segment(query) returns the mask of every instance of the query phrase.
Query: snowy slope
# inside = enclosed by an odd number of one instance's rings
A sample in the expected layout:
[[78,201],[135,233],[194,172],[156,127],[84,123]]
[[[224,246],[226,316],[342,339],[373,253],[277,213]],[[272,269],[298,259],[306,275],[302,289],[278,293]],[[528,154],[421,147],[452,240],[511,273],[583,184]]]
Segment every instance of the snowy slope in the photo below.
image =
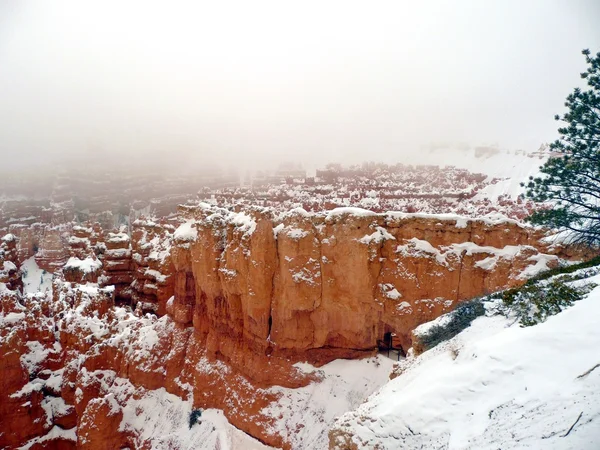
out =
[[[281,398],[262,412],[278,419],[273,430],[282,434],[294,449],[325,449],[329,446],[327,433],[336,418],[345,412],[358,407],[371,394],[387,382],[394,360],[381,356],[360,360],[336,360],[318,369],[304,362],[296,365],[305,372],[318,372],[323,380],[298,389],[290,389],[274,386],[268,390],[281,394]],[[121,429],[131,431],[140,436],[140,442],[150,442],[155,449],[169,448],[185,450],[213,449],[230,450],[264,450],[269,448],[231,425],[221,410],[209,409],[204,411],[198,424],[189,429],[188,420],[192,404],[161,389],[152,391],[144,391],[144,395],[130,397],[124,409]],[[127,380],[122,379],[116,384],[121,384],[124,389],[112,388],[117,398],[121,390],[135,390]]]
[[[209,449],[233,450],[237,449],[254,450],[266,450],[272,448],[265,445],[234,427],[229,423],[222,411],[214,409],[203,410],[200,418],[191,428],[188,423],[191,410],[191,402],[185,401],[162,388],[157,390],[148,391],[140,398],[130,398],[123,411],[123,418],[120,429],[131,431],[138,437],[140,444],[150,442],[153,449],[167,448],[184,450]],[[127,381],[123,380],[126,386]]]
[[540,166],[547,160],[549,153],[545,148],[535,151],[513,150],[494,148],[479,152],[473,148],[461,150],[453,149],[434,150],[433,154],[436,162],[439,166],[450,165],[466,169],[474,173],[482,173],[488,175],[490,180],[496,178],[501,180],[479,191],[477,198],[486,198],[494,199],[502,195],[508,195],[515,198],[523,192],[520,183],[525,181],[531,176],[538,175]]
[[52,291],[52,274],[39,268],[33,256],[28,259],[25,260],[21,266],[24,294],[34,294],[38,292]]
[[[361,448],[403,449],[564,449],[591,450],[600,448],[600,364],[600,288],[596,288],[588,297],[542,324],[523,329],[500,316],[479,318],[466,330],[451,340],[407,362],[404,372],[386,385],[358,409],[343,416],[337,421],[334,431],[339,447],[348,437]],[[581,413],[581,418],[571,432],[565,435]],[[600,282],[599,276],[590,281]]]
[[327,432],[337,417],[346,412],[358,407],[375,391],[389,381],[389,376],[394,360],[380,355],[376,357],[360,360],[336,360],[318,369],[306,363],[296,364],[304,372],[318,372],[322,377],[322,381],[297,389],[288,389],[275,386],[268,390],[282,394],[280,399],[262,412],[279,419],[275,425],[275,430],[285,436],[287,441],[291,443],[293,449],[326,449],[328,445]]

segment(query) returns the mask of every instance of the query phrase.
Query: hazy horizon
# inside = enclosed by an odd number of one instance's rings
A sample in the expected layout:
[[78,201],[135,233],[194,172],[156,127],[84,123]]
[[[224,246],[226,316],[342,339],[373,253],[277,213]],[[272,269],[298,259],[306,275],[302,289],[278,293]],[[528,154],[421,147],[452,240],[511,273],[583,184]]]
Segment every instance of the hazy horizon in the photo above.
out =
[[209,164],[247,168],[293,160],[311,166],[337,161],[430,162],[422,149],[434,144],[478,146],[491,145],[513,149],[534,149],[556,137],[554,114],[561,112],[565,97],[580,83],[579,74],[586,66],[580,50],[600,51],[600,3],[592,0],[571,1],[483,2],[473,0],[457,2],[304,2],[297,4],[270,1],[197,3],[179,2],[107,2],[41,1],[0,3],[0,150],[5,168],[60,163],[111,165],[122,159],[133,163],[193,166]]

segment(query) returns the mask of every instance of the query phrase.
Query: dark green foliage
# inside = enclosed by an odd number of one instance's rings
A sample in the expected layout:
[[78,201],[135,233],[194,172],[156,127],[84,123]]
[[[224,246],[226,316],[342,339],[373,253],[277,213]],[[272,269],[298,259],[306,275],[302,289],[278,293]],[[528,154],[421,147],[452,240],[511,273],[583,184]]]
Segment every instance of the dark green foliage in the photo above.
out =
[[563,116],[556,115],[555,119],[564,123],[558,130],[560,137],[549,147],[560,156],[551,157],[541,168],[542,176],[534,178],[532,176],[527,184],[526,196],[537,202],[553,202],[554,207],[536,212],[528,219],[533,223],[551,227],[563,231],[567,231],[572,242],[594,245],[600,244],[600,52],[591,57],[589,50],[583,50],[589,68],[581,76],[586,81],[589,88],[585,90],[577,88],[567,97],[565,104],[568,110]]
[[[600,255],[587,261],[575,264],[564,266],[559,266],[539,274],[527,280],[525,284],[520,287],[515,288],[504,291],[500,291],[489,295],[486,299],[502,299],[504,294],[507,292],[518,291],[532,285],[537,285],[542,281],[555,277],[562,282],[574,281],[586,278],[600,273]],[[572,272],[581,271],[579,274],[571,276]],[[591,270],[584,271],[581,269],[589,269]],[[556,277],[559,275],[564,275],[561,277]]]
[[474,319],[485,314],[485,309],[483,304],[480,299],[475,299],[470,301],[459,304],[456,308],[448,314],[449,320],[442,324],[436,324],[430,327],[426,333],[420,333],[418,338],[423,349],[430,349],[442,342],[450,339],[468,327]]
[[189,417],[189,429],[191,429],[193,425],[195,425],[201,417],[202,413],[202,409],[192,409],[192,410]]
[[[559,266],[552,269],[548,270],[529,279],[527,281],[523,286],[499,292],[489,295],[488,299],[501,299],[505,292],[518,291],[531,285],[535,285],[542,281],[555,277],[558,275],[565,275],[564,277],[560,277],[560,281],[565,282],[583,279],[600,273],[600,255],[587,261],[566,266]],[[591,269],[588,271],[583,271],[579,274],[566,277],[570,274],[583,269]]]
[[[568,274],[572,273],[581,269],[594,268],[599,269],[595,266],[600,266],[600,256],[596,257],[584,262],[570,265],[566,266],[559,266],[544,272],[528,280],[526,284],[531,284],[543,280],[548,279],[557,275],[564,274]],[[582,273],[580,277],[576,278],[577,279],[587,278],[587,274]]]
[[[600,273],[600,256],[582,263],[554,268],[528,280],[523,286],[492,294],[489,299],[501,299],[505,307],[504,314],[512,313],[516,315],[522,326],[530,326],[545,321],[549,316],[557,314],[578,300],[582,299],[595,286],[592,282],[579,287],[574,287],[567,284],[575,281],[585,279]],[[576,271],[580,272],[572,275]]]
[[512,311],[516,314],[522,326],[531,326],[543,322],[549,317],[557,314],[577,301],[582,299],[596,285],[588,284],[582,287],[575,287],[565,283],[571,279],[564,281],[560,279],[555,279],[548,283],[527,284],[520,288],[504,291],[501,295],[503,303]]
[[[488,314],[516,315],[522,326],[530,326],[543,322],[550,316],[557,314],[586,295],[597,286],[593,283],[588,283],[578,287],[570,286],[572,282],[585,279],[600,273],[600,256],[588,261],[567,266],[557,267],[531,278],[523,286],[495,293],[485,297],[462,303],[454,310],[448,313],[449,320],[432,326],[425,332],[421,332],[416,336],[423,351],[430,349],[442,342],[451,339],[469,326],[474,319],[485,314],[487,309],[483,305],[488,303]],[[501,299],[503,305],[499,307],[489,302],[494,299]]]

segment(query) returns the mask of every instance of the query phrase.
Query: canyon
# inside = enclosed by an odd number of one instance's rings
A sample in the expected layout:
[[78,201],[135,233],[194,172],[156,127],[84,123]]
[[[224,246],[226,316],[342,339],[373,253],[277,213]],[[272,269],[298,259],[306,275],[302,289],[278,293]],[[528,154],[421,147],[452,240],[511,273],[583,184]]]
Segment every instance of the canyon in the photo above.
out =
[[[105,232],[99,224],[71,225],[66,241],[46,232],[35,249],[31,233],[9,234],[2,239],[2,275],[0,335],[1,358],[0,445],[7,448],[157,448],[145,430],[127,425],[132,404],[160,392],[189,402],[194,408],[222,410],[229,423],[263,443],[280,448],[304,448],[302,424],[295,430],[281,430],[282,413],[272,414],[285,395],[281,393],[324,383],[323,372],[302,370],[305,363],[317,368],[340,358],[370,361],[377,354],[385,335],[392,336],[394,345],[401,353],[410,349],[413,328],[453,309],[461,301],[523,283],[528,277],[558,264],[561,259],[586,257],[569,249],[543,242],[544,232],[498,215],[475,219],[448,214],[377,213],[356,208],[339,208],[315,214],[298,208],[283,212],[267,208],[224,208],[202,203],[179,206],[177,214],[156,221],[142,218],[132,221],[130,228]],[[43,277],[51,274],[51,290],[21,294],[19,267],[33,256]],[[327,439],[328,418],[321,417],[320,443]],[[143,413],[136,408],[134,418]]]
[[349,167],[330,165],[311,176],[292,164],[271,173],[259,173],[240,181],[235,175],[207,170],[196,178],[180,173],[157,176],[86,173],[51,175],[28,184],[9,177],[2,180],[0,206],[0,404],[0,448],[25,449],[277,448],[290,449],[341,447],[330,439],[338,417],[356,409],[394,376],[393,365],[424,350],[413,348],[413,329],[454,310],[465,301],[519,285],[547,269],[595,256],[589,250],[556,244],[544,231],[519,220],[540,206],[521,200],[512,173],[533,173],[549,153],[543,146],[538,152],[509,154],[485,148],[468,160],[492,173],[486,175],[455,167],[392,165],[370,163]]

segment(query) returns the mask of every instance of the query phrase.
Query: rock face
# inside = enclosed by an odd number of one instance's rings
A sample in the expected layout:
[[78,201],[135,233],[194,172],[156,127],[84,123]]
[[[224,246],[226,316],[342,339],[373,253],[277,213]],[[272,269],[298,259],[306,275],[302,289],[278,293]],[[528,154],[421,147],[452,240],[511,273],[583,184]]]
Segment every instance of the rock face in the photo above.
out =
[[68,247],[69,255],[80,259],[84,259],[94,253],[99,253],[97,250],[98,239],[102,239],[102,231],[99,224],[93,226],[89,223],[86,224],[73,226],[71,231],[72,233],[68,240]]
[[40,268],[50,272],[54,272],[64,266],[68,258],[68,251],[61,232],[60,228],[47,228],[45,230],[37,252],[35,255],[35,261]]
[[[0,350],[1,354],[0,431],[0,447],[14,448],[25,443],[87,449],[152,447],[140,432],[124,426],[126,405],[160,387],[181,398],[193,399],[194,407],[223,409],[230,423],[270,445],[290,448],[267,409],[282,396],[273,386],[295,389],[319,380],[319,375],[303,373],[293,363],[307,361],[317,366],[337,358],[355,358],[374,354],[386,333],[393,333],[404,350],[411,346],[411,329],[451,309],[462,300],[524,282],[525,278],[559,260],[539,243],[541,232],[504,220],[467,220],[460,217],[369,213],[363,210],[341,209],[322,214],[310,214],[298,209],[277,217],[269,210],[255,208],[235,212],[202,204],[195,207],[181,207],[176,222],[139,220],[133,223],[131,237],[123,232],[106,234],[89,226],[74,228],[69,247],[70,260],[55,274],[52,293],[22,298],[13,280],[20,252],[14,236],[5,239],[0,296]],[[129,300],[136,312],[115,305]]]
[[34,255],[42,239],[45,228],[42,224],[36,223],[30,226],[24,225],[11,225],[9,228],[9,233],[17,237],[17,241],[18,263],[21,264],[27,259]]
[[[0,366],[3,376],[0,382],[0,448],[16,448],[25,444],[43,444],[40,448],[63,445],[59,448],[103,449],[108,448],[152,448],[142,435],[121,427],[124,406],[130,399],[143,397],[147,391],[164,388],[182,398],[194,398],[197,407],[226,409],[231,421],[250,433],[278,445],[285,445],[280,435],[265,428],[273,419],[261,411],[279,396],[275,392],[263,391],[242,373],[208,356],[202,335],[166,316],[160,319],[153,315],[139,318],[122,308],[114,308],[114,289],[71,283],[55,276],[52,295],[29,296],[26,308],[20,293],[3,288],[0,292]],[[288,363],[284,364],[273,364],[273,380],[281,386],[294,388],[308,384],[316,376],[303,374]]]
[[167,301],[173,296],[175,279],[172,275],[174,270],[170,254],[170,238],[176,227],[166,221],[158,222],[140,219],[134,222],[132,226],[132,259],[133,281],[130,287],[132,303],[135,307],[139,306],[142,311],[154,312],[161,316],[165,314]]
[[108,233],[103,243],[103,251],[101,255],[103,262],[104,275],[101,280],[101,286],[115,286],[115,300],[122,302],[127,302],[131,300],[131,290],[130,286],[133,280],[132,271],[133,267],[132,262],[132,252],[129,235],[122,231],[118,233]]
[[8,234],[0,239],[0,283],[5,284],[8,290],[16,291],[18,289],[22,288],[22,282],[18,267],[18,258],[17,239],[13,234]]
[[175,297],[166,310],[177,322],[194,325],[195,329],[207,335],[207,349],[231,359],[239,348],[258,354],[322,363],[341,357],[349,358],[373,352],[386,333],[393,333],[404,348],[410,347],[410,331],[419,324],[430,320],[451,309],[457,302],[521,283],[527,276],[558,261],[556,256],[539,253],[541,233],[510,221],[468,220],[456,217],[377,214],[341,209],[317,216],[297,209],[281,217],[277,225],[267,211],[257,210],[235,213],[215,207],[183,208],[180,213],[189,220],[175,231],[172,254],[175,271]]

